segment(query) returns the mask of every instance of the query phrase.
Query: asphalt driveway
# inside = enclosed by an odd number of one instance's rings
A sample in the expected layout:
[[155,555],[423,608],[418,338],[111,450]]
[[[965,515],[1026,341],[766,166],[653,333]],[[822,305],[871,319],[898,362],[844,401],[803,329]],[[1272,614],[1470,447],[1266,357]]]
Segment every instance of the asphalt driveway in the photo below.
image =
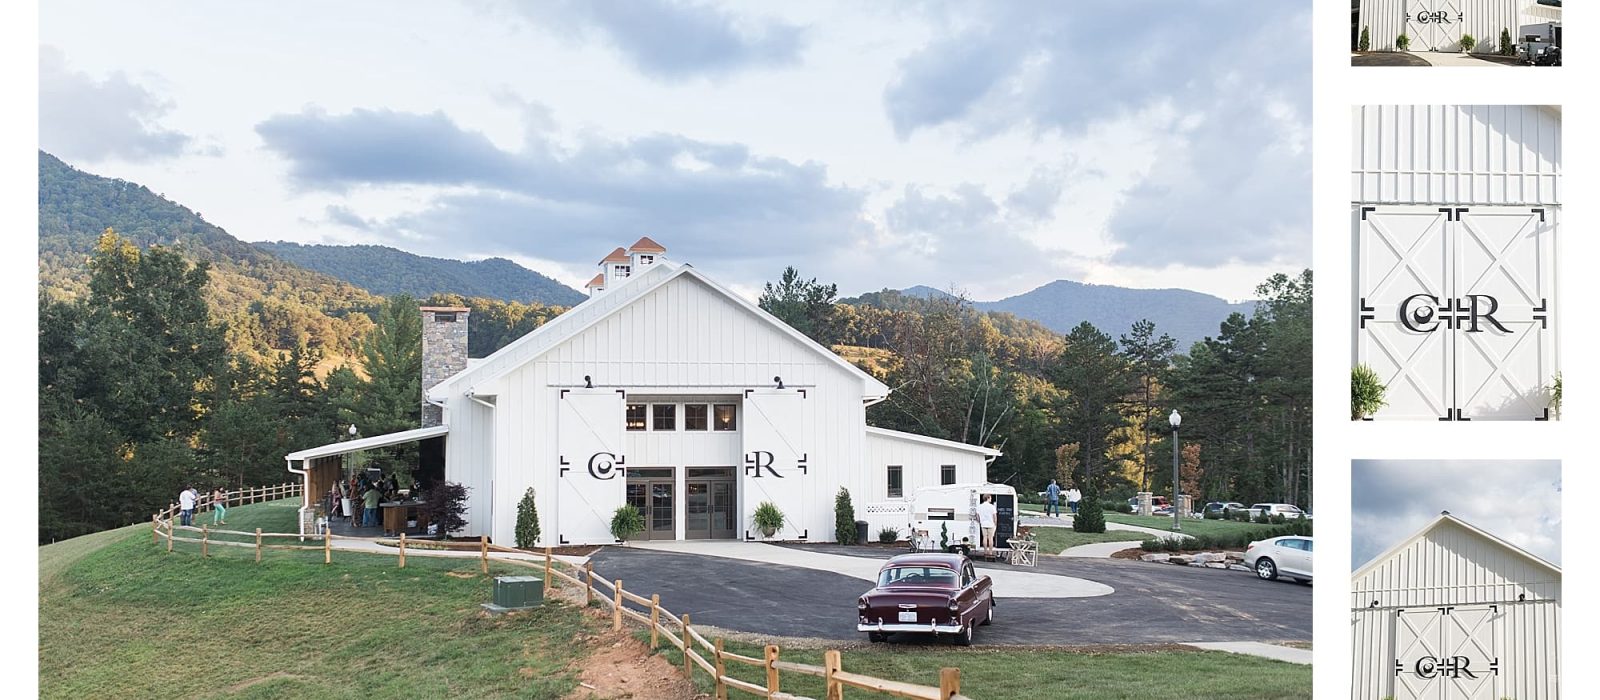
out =
[[1422,58],[1406,52],[1374,52],[1363,54],[1351,54],[1351,66],[1431,66],[1432,64]]
[[[1079,577],[1112,586],[1116,592],[1102,597],[1065,599],[1009,598],[997,589],[996,622],[978,632],[980,644],[1040,645],[1137,644],[1233,641],[1311,641],[1311,586],[1259,580],[1249,573],[1191,568],[1114,559],[1086,559],[1043,556],[1034,571]],[[623,580],[627,591],[661,594],[662,603],[676,613],[689,613],[694,622],[734,630],[779,636],[853,640],[865,638],[854,628],[856,598],[871,587],[860,579],[829,572],[757,562],[609,546],[591,556],[598,575]],[[891,554],[882,550],[832,545],[794,545],[809,550],[882,559]],[[1004,565],[977,564],[980,570]]]

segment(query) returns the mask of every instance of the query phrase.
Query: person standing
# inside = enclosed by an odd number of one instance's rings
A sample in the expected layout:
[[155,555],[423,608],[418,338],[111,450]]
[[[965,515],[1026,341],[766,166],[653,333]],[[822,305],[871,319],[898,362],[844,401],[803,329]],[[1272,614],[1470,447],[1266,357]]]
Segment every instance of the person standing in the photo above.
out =
[[212,492],[210,503],[213,515],[213,521],[211,525],[226,524],[227,498],[227,492],[219,486]]
[[1061,489],[1056,480],[1052,479],[1046,490],[1047,504],[1046,515],[1060,518],[1060,513],[1059,501],[1061,494]]
[[1067,491],[1067,498],[1070,512],[1075,516],[1078,512],[1080,502],[1082,497],[1081,493],[1075,485]]
[[990,494],[983,494],[977,508],[977,513],[981,536],[980,546],[990,555],[994,555],[994,545],[997,523],[997,510]]
[[191,485],[186,485],[179,497],[180,515],[180,525],[187,527],[192,526],[193,517],[198,498],[198,494]]
[[378,525],[378,507],[383,494],[375,485],[369,485],[367,489],[362,495],[364,509],[363,518],[363,525],[369,527]]

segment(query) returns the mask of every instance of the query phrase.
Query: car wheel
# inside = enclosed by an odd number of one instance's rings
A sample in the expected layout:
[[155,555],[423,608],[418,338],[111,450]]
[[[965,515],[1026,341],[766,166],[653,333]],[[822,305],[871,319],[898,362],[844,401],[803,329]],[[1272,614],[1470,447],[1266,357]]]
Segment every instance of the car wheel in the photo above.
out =
[[974,625],[968,624],[963,627],[963,630],[956,635],[954,643],[959,646],[971,646],[973,641],[974,631]]
[[992,597],[988,606],[987,607],[985,619],[979,624],[986,626],[992,624],[994,613],[994,609],[995,605]]
[[868,640],[873,643],[879,643],[886,642],[888,635],[882,632],[868,632]]
[[1258,577],[1264,580],[1276,580],[1278,573],[1274,563],[1270,558],[1263,557],[1257,560],[1255,571]]

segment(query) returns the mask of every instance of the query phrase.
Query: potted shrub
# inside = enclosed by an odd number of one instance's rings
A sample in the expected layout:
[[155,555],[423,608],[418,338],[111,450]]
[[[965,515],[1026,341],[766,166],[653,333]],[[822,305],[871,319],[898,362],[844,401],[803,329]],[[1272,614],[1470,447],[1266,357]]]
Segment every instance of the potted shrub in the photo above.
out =
[[757,528],[761,533],[763,537],[770,538],[782,527],[785,521],[785,517],[781,510],[769,501],[763,501],[757,507],[753,515],[753,519]]
[[1365,364],[1357,364],[1351,370],[1351,420],[1358,421],[1369,417],[1386,404],[1385,398],[1386,388],[1377,373]]
[[627,504],[620,507],[615,511],[611,522],[611,532],[617,540],[625,542],[645,529],[645,523],[641,512],[631,504]]
[[1460,38],[1459,43],[1464,54],[1465,53],[1471,53],[1475,47],[1477,42],[1476,38],[1470,34],[1463,34]]
[[1398,49],[1402,51],[1409,51],[1410,39],[1408,35],[1402,33],[1397,38],[1395,43]]

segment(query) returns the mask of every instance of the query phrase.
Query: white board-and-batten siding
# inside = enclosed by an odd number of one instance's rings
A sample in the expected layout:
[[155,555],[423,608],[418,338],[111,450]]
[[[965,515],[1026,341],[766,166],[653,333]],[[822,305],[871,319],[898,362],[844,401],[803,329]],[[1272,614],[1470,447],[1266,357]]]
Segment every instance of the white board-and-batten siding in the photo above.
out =
[[[543,535],[552,542],[558,539],[556,509],[576,505],[555,503],[558,469],[556,405],[561,387],[581,387],[587,375],[597,387],[624,389],[631,398],[655,395],[723,397],[741,395],[745,389],[774,386],[774,377],[782,377],[786,386],[807,388],[808,395],[796,429],[810,452],[810,472],[798,487],[806,490],[807,512],[786,514],[819,540],[832,539],[832,495],[841,483],[854,490],[861,488],[864,419],[863,380],[686,274],[652,290],[592,326],[560,342],[496,380],[494,475],[495,509],[514,509],[516,498],[530,485],[537,490]],[[513,537],[514,516],[498,516],[491,535],[499,542]],[[627,455],[630,466],[663,463],[670,455]],[[637,446],[651,437],[625,438],[625,443]],[[755,504],[741,504],[739,512],[747,515]]]
[[1427,49],[1427,44],[1421,34],[1435,28],[1406,21],[1421,11],[1446,11],[1452,23],[1448,37],[1435,49],[1453,52],[1460,50],[1459,36],[1463,33],[1472,35],[1477,41],[1472,53],[1498,53],[1501,30],[1507,30],[1514,41],[1519,41],[1521,26],[1562,20],[1562,8],[1538,5],[1537,0],[1359,0],[1357,32],[1364,26],[1369,32],[1371,51],[1397,51],[1396,39],[1402,32],[1411,35],[1413,51]]
[[1352,123],[1352,202],[1362,204],[1521,205],[1561,205],[1561,116],[1553,107],[1520,105],[1439,106],[1435,105],[1371,105],[1354,107]]
[[1561,572],[1491,537],[1449,519],[1442,519],[1418,536],[1359,570],[1352,578],[1351,598],[1353,657],[1352,698],[1373,700],[1395,694],[1396,635],[1396,610],[1424,612],[1443,607],[1495,606],[1494,646],[1502,668],[1493,680],[1499,697],[1548,699],[1559,697]]
[[955,466],[955,483],[962,484],[982,483],[986,481],[987,466],[984,454],[951,446],[941,446],[906,437],[885,434],[878,431],[869,431],[866,436],[867,464],[878,478],[851,495],[856,502],[871,502],[889,500],[887,472],[889,466],[900,466],[902,475],[902,496],[910,496],[922,487],[941,485],[941,467],[946,464]]

